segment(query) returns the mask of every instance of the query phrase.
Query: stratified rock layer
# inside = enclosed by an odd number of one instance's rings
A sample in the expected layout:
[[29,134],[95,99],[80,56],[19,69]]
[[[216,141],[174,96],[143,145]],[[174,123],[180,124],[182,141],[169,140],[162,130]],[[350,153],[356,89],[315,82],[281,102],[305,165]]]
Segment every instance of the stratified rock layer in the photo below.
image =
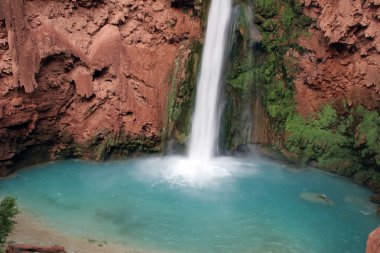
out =
[[133,1],[129,0],[79,1],[44,1],[0,0],[0,175],[7,175],[16,167],[14,162],[30,161],[19,165],[24,166],[36,162],[63,157],[77,157],[101,159],[120,147],[124,155],[136,151],[148,152],[156,149],[159,143],[169,89],[169,75],[179,51],[187,48],[193,39],[198,39],[201,33],[199,19],[172,7],[171,0],[161,0]]

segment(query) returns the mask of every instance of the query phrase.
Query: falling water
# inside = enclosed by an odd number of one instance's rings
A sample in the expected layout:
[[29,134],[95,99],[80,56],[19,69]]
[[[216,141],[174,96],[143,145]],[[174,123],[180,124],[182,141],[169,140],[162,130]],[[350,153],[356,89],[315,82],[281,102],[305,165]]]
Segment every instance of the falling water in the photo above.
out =
[[232,10],[232,4],[231,0],[212,0],[208,18],[206,38],[203,52],[200,76],[197,87],[197,92],[195,110],[193,117],[192,128],[190,140],[189,157],[194,160],[208,161],[214,156],[219,130],[218,101],[221,85],[221,80],[226,43],[227,39],[229,22]]

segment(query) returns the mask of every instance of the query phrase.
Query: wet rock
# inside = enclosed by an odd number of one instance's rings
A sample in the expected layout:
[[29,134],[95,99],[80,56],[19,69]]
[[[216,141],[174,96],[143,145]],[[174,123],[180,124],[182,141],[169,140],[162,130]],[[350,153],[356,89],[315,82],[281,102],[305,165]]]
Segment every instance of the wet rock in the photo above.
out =
[[330,205],[334,205],[335,203],[324,194],[322,193],[304,192],[303,191],[300,195],[300,199],[301,198],[308,201],[318,203]]

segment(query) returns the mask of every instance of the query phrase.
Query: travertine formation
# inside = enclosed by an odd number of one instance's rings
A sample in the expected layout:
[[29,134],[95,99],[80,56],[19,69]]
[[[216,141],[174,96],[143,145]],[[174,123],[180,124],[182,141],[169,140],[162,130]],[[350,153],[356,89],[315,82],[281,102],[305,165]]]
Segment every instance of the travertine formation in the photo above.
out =
[[295,81],[297,96],[298,110],[302,115],[317,111],[323,103],[346,99],[349,106],[360,104],[371,110],[375,109],[380,110],[380,0],[363,1],[359,0],[301,0],[305,6],[305,14],[316,20],[309,33],[300,40],[300,45],[308,51],[303,57],[298,59],[300,67],[300,74]]
[[48,0],[0,0],[0,175],[8,174],[10,168],[16,168],[14,162],[29,159],[29,163],[56,158],[69,156],[100,159],[119,145],[125,145],[123,149],[127,151],[140,150],[149,151],[159,144],[161,130],[165,114],[170,72],[180,51],[184,51],[190,44],[191,40],[200,38],[200,21],[191,11],[185,12],[172,6],[172,0],[68,0],[58,1]]

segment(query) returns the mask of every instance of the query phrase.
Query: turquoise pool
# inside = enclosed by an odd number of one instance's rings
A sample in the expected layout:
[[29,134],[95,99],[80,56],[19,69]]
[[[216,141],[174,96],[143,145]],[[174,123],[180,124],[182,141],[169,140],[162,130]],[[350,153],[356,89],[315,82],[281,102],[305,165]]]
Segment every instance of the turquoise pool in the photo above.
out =
[[380,224],[380,220],[376,215],[374,205],[368,202],[370,192],[340,177],[324,173],[311,168],[295,169],[270,161],[254,159],[223,157],[214,160],[207,164],[194,164],[182,157],[162,157],[100,163],[94,163],[76,160],[70,160],[42,165],[21,171],[14,178],[0,181],[0,196],[11,195],[17,197],[19,205],[31,212],[48,225],[74,236],[81,236],[125,244],[129,248],[148,252],[209,253],[225,253],[230,252],[253,253],[357,253],[365,251],[365,245],[368,234]]

